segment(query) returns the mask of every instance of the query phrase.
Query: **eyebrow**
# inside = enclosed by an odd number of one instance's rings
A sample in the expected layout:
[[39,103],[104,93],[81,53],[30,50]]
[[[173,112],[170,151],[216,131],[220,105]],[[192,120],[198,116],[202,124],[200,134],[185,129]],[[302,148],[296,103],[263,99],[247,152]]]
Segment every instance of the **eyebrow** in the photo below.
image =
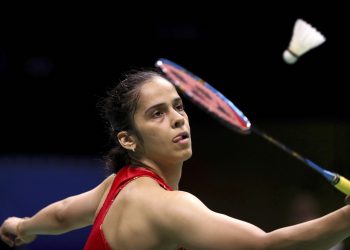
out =
[[[148,108],[144,113],[146,114],[150,112],[151,110],[162,107],[166,105],[166,103],[160,103],[156,104]],[[179,97],[175,98],[172,102],[173,103],[182,102],[182,99]]]

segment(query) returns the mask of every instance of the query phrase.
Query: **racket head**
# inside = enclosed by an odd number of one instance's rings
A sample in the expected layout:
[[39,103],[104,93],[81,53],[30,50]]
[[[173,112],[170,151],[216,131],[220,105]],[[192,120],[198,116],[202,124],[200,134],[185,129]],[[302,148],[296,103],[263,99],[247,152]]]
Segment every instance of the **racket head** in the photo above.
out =
[[179,91],[185,95],[188,99],[215,118],[228,127],[239,133],[244,134],[250,133],[251,124],[248,119],[235,105],[216,89],[200,78],[179,65],[167,59],[161,58],[156,62],[156,66],[160,69],[168,80],[176,86]]

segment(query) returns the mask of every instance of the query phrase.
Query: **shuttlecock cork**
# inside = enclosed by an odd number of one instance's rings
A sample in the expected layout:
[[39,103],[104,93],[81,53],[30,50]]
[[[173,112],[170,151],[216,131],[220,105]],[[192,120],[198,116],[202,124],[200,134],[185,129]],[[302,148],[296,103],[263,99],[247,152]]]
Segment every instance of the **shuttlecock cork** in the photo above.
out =
[[300,57],[307,52],[312,49],[320,45],[326,41],[325,37],[317,29],[313,27],[308,23],[301,19],[297,19],[295,23],[291,40],[287,49],[284,51],[283,56],[284,61],[289,64],[294,64],[298,59]]

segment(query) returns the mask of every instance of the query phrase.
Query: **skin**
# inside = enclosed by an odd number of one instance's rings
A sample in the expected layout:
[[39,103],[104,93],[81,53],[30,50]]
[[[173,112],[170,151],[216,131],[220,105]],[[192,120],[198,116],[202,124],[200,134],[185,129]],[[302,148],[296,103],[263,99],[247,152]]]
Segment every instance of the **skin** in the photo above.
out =
[[[178,191],[178,184],[180,180],[183,162],[191,156],[192,151],[190,138],[187,143],[179,144],[173,142],[173,138],[181,132],[185,131],[189,133],[190,129],[187,116],[183,109],[178,94],[173,86],[167,81],[162,78],[156,78],[144,84],[141,89],[139,102],[134,116],[135,126],[142,138],[124,131],[118,133],[117,138],[123,147],[129,150],[133,161],[155,172],[165,180],[175,191],[167,191],[151,178],[141,177],[129,183],[117,196],[106,216],[102,227],[105,237],[112,249],[176,249],[180,246],[190,249],[299,249],[328,249],[336,243],[350,236],[350,208],[346,206],[321,218],[289,227],[282,228],[268,233],[253,225],[210,210],[196,197],[186,192]],[[59,234],[92,224],[95,216],[101,207],[108,192],[115,175],[111,175],[94,189],[82,194],[59,201],[45,208],[30,218],[24,218],[11,217],[4,222],[0,229],[0,237],[10,245],[18,245],[31,242],[37,234]],[[14,243],[9,237],[9,233],[18,236]]]

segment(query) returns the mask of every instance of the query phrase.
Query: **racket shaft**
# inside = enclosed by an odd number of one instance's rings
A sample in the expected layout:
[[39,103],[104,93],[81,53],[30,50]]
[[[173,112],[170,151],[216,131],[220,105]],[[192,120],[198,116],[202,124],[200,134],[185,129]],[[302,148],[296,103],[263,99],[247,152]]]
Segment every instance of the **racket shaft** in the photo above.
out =
[[251,130],[268,141],[299,160],[316,171],[329,181],[333,186],[343,193],[347,195],[350,195],[350,181],[344,177],[324,169],[312,161],[302,156],[298,153],[292,150],[280,142],[258,129],[254,127],[251,127]]
[[[271,143],[278,147],[289,154],[293,156],[302,162],[307,165],[321,174],[329,180],[328,175],[325,176],[324,169],[319,166],[310,160],[307,159],[302,156],[298,153],[292,150],[280,142],[255,127],[251,127],[251,130],[260,136],[267,140]],[[331,178],[330,182],[332,180]]]

